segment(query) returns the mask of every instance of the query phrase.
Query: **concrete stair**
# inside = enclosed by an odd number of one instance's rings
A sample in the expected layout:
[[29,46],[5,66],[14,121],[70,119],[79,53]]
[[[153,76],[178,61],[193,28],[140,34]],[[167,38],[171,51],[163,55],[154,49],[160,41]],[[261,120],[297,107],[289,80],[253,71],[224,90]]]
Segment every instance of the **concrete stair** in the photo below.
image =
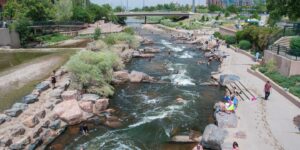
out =
[[286,36],[282,37],[275,42],[274,44],[279,44],[277,45],[283,46],[289,48],[290,48],[290,43],[291,39],[295,36]]
[[227,87],[230,92],[234,93],[234,86],[238,92],[239,92],[237,96],[241,99],[239,100],[247,101],[245,100],[252,101],[252,98],[255,97],[255,93],[254,95],[249,89],[247,89],[241,81],[234,81],[227,85]]

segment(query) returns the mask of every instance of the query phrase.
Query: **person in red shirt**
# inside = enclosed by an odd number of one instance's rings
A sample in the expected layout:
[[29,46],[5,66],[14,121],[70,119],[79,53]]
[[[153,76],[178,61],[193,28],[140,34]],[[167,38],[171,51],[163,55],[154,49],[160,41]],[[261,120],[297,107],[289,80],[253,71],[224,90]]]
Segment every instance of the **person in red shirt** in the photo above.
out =
[[268,98],[270,94],[271,89],[272,87],[269,81],[267,81],[264,87],[265,95],[265,100],[268,100]]

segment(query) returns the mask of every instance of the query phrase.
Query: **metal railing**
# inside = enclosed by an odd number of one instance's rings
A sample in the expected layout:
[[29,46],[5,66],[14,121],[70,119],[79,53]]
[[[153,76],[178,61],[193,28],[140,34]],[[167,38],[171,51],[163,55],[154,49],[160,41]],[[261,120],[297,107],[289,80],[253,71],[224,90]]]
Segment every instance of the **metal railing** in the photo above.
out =
[[294,50],[284,46],[278,44],[274,44],[270,46],[269,46],[268,50],[275,52],[278,55],[280,55],[292,60],[299,61],[300,61],[300,50]]

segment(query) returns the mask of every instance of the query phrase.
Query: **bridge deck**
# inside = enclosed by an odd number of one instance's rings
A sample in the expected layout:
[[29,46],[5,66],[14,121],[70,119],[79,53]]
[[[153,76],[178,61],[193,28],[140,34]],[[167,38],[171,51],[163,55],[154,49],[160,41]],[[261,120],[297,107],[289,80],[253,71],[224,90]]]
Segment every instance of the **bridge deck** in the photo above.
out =
[[193,14],[194,13],[182,12],[122,12],[120,13],[115,13],[116,16],[189,16]]

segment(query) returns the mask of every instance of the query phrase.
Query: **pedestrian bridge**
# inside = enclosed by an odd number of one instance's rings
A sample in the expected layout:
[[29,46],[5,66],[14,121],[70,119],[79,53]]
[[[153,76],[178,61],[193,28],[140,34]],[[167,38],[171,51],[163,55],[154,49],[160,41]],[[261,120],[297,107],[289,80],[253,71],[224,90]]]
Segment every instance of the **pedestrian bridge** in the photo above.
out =
[[194,13],[184,12],[118,12],[120,13],[115,13],[115,15],[119,17],[123,17],[140,16],[145,17],[145,24],[147,20],[147,16],[172,16],[183,17],[187,17],[187,18],[191,16],[192,15],[194,15]]

